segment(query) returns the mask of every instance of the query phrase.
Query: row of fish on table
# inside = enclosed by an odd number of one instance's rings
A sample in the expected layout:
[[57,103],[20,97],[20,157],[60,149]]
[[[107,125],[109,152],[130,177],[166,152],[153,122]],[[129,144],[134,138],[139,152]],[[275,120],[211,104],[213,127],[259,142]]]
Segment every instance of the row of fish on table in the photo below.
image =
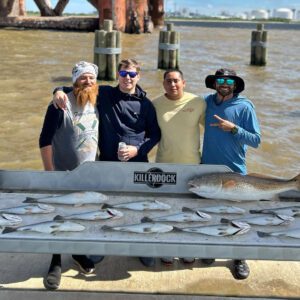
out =
[[[123,214],[119,209],[125,209],[143,211],[167,210],[171,209],[170,205],[156,200],[113,204],[107,204],[108,196],[95,192],[79,192],[65,195],[40,198],[26,198],[25,205],[11,208],[0,209],[0,227],[4,228],[2,234],[18,231],[35,231],[45,233],[52,233],[64,231],[83,231],[85,226],[73,221],[91,221],[123,218]],[[286,225],[294,221],[295,216],[300,216],[300,206],[292,206],[251,210],[248,212],[261,215],[233,219],[221,218],[220,224],[179,228],[165,223],[184,223],[209,222],[213,218],[208,214],[243,214],[247,212],[243,209],[235,206],[218,205],[209,207],[193,208],[183,207],[181,212],[155,217],[143,217],[140,223],[118,226],[102,226],[101,230],[106,230],[139,233],[162,233],[174,231],[197,233],[212,236],[221,236],[240,235],[249,231],[252,225]],[[194,179],[189,182],[190,191],[208,199],[222,199],[238,201],[245,201],[265,199],[270,200],[280,192],[299,188],[299,175],[291,180],[285,180],[267,177],[245,176],[234,173],[215,173],[203,175]],[[95,211],[74,214],[65,216],[57,215],[54,220],[18,227],[23,220],[19,215],[28,214],[53,213],[55,209],[51,204],[60,204],[78,206],[85,204],[100,204],[101,208]],[[271,232],[257,232],[260,237],[269,236],[278,236],[300,238],[300,228]]]

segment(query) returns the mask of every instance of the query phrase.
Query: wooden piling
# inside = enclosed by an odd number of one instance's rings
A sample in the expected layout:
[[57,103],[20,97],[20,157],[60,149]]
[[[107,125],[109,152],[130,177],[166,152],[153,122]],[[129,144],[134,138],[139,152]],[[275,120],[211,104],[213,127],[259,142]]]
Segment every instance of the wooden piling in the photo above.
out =
[[94,63],[98,66],[99,70],[98,75],[98,79],[111,80],[116,80],[117,71],[117,67],[120,59],[121,47],[121,32],[113,30],[113,20],[104,20],[104,30],[97,30],[95,33]]
[[175,69],[179,69],[179,42],[180,38],[179,33],[173,30],[175,24],[171,23],[167,23],[167,30],[165,31],[160,31],[159,37],[158,56],[158,68],[163,69],[168,69],[170,68]]
[[257,24],[257,29],[256,31],[252,31],[251,38],[251,54],[250,63],[251,65],[264,66],[267,64],[267,31],[264,31],[264,24]]
[[[116,80],[117,69],[116,58],[116,54],[109,54],[111,55],[107,55],[107,76],[108,80]],[[116,43],[117,45],[116,38],[116,31],[112,31],[107,33],[107,40],[106,38],[107,44],[107,48],[116,48]]]

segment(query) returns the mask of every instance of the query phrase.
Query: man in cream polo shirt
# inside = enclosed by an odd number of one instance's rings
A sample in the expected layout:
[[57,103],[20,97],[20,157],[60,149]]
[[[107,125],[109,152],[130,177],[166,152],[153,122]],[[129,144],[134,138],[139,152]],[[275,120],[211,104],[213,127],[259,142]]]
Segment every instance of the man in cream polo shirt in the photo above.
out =
[[163,85],[165,90],[164,94],[153,100],[157,115],[158,122],[161,130],[161,139],[158,145],[156,160],[157,163],[199,164],[201,160],[200,145],[200,123],[203,127],[204,123],[206,104],[203,98],[191,93],[184,92],[185,82],[183,74],[180,70],[167,70],[164,74]]
[[[161,139],[158,145],[156,157],[156,163],[162,163],[193,164],[199,164],[201,160],[200,143],[200,125],[204,126],[206,104],[203,98],[191,93],[184,92],[185,82],[182,71],[173,69],[165,71],[164,76],[163,85],[165,90],[164,94],[153,100],[156,111],[158,123],[161,130]],[[160,260],[166,265],[172,265],[174,257],[164,257]],[[193,263],[195,258],[183,258],[183,263]]]

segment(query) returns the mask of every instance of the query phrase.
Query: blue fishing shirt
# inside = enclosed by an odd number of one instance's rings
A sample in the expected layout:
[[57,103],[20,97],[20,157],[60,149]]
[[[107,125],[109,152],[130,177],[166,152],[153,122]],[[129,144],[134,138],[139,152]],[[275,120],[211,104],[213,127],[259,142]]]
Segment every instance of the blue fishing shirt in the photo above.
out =
[[[245,97],[237,95],[230,99],[219,104],[217,102],[216,93],[204,97],[207,104],[206,113],[205,128],[201,163],[206,164],[226,165],[235,172],[243,174],[247,174],[246,161],[246,157],[247,145],[256,148],[260,145],[260,130],[253,103]],[[219,122],[213,115],[216,115],[235,124],[238,128],[238,132],[234,134],[224,131],[218,127],[210,126],[210,124]]]

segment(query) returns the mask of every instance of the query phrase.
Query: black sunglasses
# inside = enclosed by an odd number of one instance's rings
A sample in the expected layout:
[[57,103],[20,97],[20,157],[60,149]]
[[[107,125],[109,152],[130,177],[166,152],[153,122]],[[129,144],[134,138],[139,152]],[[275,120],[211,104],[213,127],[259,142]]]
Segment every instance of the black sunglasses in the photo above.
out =
[[120,76],[123,77],[127,77],[127,74],[128,76],[129,74],[130,78],[135,78],[138,74],[138,72],[130,71],[120,70],[119,73]]

